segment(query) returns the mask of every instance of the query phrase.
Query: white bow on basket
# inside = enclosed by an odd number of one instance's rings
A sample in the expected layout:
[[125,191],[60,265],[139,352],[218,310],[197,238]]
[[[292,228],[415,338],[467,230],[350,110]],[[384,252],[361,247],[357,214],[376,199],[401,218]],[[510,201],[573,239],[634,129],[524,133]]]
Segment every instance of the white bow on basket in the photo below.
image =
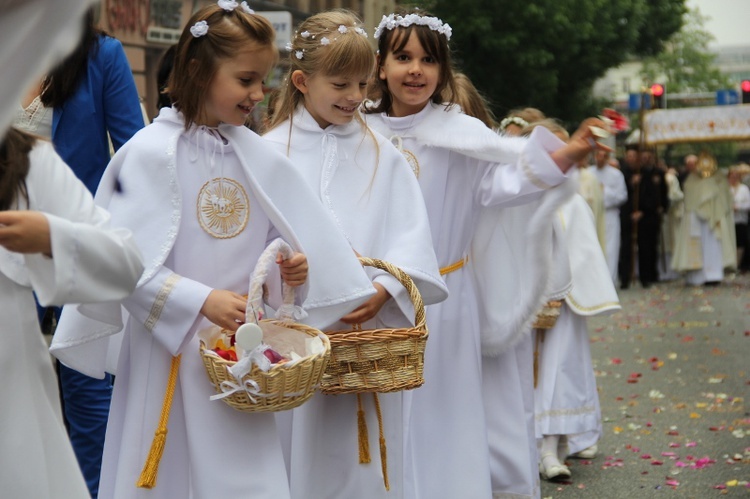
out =
[[[263,308],[263,287],[279,253],[287,260],[294,254],[292,248],[281,239],[275,239],[262,253],[250,278],[246,317],[246,324],[257,323],[262,331],[264,344],[250,352],[244,352],[237,362],[220,357],[206,345],[214,345],[219,337],[231,338],[234,333],[214,326],[200,332],[200,353],[209,378],[218,393],[210,399],[223,401],[235,409],[244,412],[269,412],[291,409],[300,405],[308,399],[319,386],[330,356],[330,343],[327,337],[319,330],[297,322],[306,316],[304,310],[295,304],[295,289],[282,282],[283,303],[276,312],[276,319],[259,321],[257,311]],[[297,344],[302,352],[283,363],[271,364],[263,353],[275,341]]]

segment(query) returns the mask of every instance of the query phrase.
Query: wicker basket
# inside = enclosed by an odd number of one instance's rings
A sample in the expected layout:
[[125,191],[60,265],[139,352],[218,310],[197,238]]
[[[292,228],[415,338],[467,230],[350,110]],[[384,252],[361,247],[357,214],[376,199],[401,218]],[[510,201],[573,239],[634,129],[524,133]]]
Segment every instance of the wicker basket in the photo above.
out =
[[562,301],[554,300],[546,303],[536,317],[532,326],[534,329],[551,329],[555,324],[560,314],[562,303]]
[[388,329],[352,330],[326,332],[331,341],[331,358],[322,380],[321,391],[328,394],[375,392],[383,393],[417,388],[423,384],[424,354],[428,333],[425,323],[425,313],[422,298],[409,276],[397,267],[380,260],[360,257],[361,264],[387,271],[399,280],[405,287],[409,294],[415,309],[415,327]]
[[[209,378],[221,400],[237,410],[245,412],[266,412],[287,410],[298,406],[310,398],[319,386],[330,355],[330,343],[327,337],[318,330],[302,324],[292,322],[290,318],[282,318],[275,320],[261,320],[258,325],[274,324],[310,337],[320,337],[324,346],[324,351],[314,355],[309,355],[297,361],[275,365],[265,372],[254,365],[249,373],[241,378],[241,383],[227,370],[237,362],[226,360],[212,353],[202,339],[200,343],[200,353]],[[276,240],[263,252],[251,277],[247,313],[247,322],[256,320],[254,311],[260,307],[263,284],[277,253],[281,251],[286,259],[291,255],[292,249],[281,240]],[[294,290],[283,285],[284,305],[280,310],[286,309],[291,310],[294,304]],[[234,334],[225,330],[221,332],[228,335]]]

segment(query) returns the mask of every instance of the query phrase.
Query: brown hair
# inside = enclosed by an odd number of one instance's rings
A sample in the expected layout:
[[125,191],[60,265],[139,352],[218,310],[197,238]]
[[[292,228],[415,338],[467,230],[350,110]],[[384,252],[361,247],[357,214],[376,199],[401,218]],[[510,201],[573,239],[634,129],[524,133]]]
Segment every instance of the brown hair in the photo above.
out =
[[11,127],[0,144],[0,210],[10,209],[19,195],[28,202],[28,193],[25,181],[29,170],[29,153],[36,141],[35,137],[19,130]]
[[[438,84],[430,100],[434,103],[439,104],[447,103],[454,104],[457,91],[450,47],[446,36],[425,26],[413,24],[407,27],[399,27],[383,30],[378,40],[378,71],[384,63],[389,52],[394,53],[401,51],[407,44],[412,33],[416,35],[425,52],[440,65]],[[387,85],[387,81],[378,77],[377,83],[380,102],[368,111],[375,113],[387,112],[391,110],[393,102]],[[422,16],[432,16],[427,11],[421,9],[417,10],[399,10],[395,14],[403,16],[414,14]]]
[[493,129],[497,127],[494,115],[490,109],[487,101],[484,97],[465,74],[459,72],[455,74],[456,89],[457,93],[451,100],[460,106],[464,114],[475,117],[481,121],[489,128]]
[[[326,76],[350,76],[365,75],[369,78],[375,68],[375,56],[362,28],[362,23],[356,15],[346,10],[337,9],[316,14],[308,18],[300,24],[293,38],[289,59],[289,68],[284,83],[276,100],[273,109],[269,109],[268,130],[272,129],[291,117],[298,106],[303,100],[303,94],[297,89],[292,81],[292,74],[298,70],[309,76],[320,74]],[[324,37],[331,41],[324,46],[320,40]],[[357,112],[356,119],[365,126],[361,117]],[[341,25],[347,29],[343,33],[338,30]]]
[[[209,5],[196,12],[189,20],[177,44],[173,68],[167,83],[167,92],[175,107],[183,113],[186,128],[203,118],[206,97],[211,83],[216,72],[219,60],[232,58],[238,51],[252,47],[262,50],[269,50],[276,54],[275,45],[275,33],[269,21],[258,15],[245,13],[240,7],[228,12],[217,5]],[[206,21],[209,29],[205,35],[195,38],[189,29],[200,21]]]

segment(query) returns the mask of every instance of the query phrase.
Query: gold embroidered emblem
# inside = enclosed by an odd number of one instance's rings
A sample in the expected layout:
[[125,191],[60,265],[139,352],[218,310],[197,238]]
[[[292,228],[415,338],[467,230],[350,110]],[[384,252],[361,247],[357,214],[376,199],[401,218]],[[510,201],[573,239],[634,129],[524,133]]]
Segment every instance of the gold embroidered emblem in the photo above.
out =
[[390,140],[399,151],[404,156],[416,177],[419,178],[420,166],[415,154],[408,150],[403,147],[403,142],[401,136],[394,135]]
[[199,192],[197,204],[197,215],[200,226],[207,233],[213,237],[221,239],[233,238],[243,231],[249,221],[249,199],[243,186],[234,180],[226,178],[215,178],[205,183]]

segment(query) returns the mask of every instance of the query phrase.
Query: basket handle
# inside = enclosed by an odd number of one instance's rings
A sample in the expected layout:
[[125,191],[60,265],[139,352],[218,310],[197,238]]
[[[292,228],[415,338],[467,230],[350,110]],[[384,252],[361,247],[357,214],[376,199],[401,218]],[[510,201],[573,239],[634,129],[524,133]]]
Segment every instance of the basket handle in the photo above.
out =
[[415,327],[419,329],[425,329],[425,313],[424,304],[421,295],[409,275],[399,268],[385,261],[373,258],[363,257],[359,257],[360,263],[364,266],[368,266],[380,269],[389,273],[397,279],[406,289],[414,306],[415,312]]
[[[268,245],[259,257],[254,270],[250,277],[248,297],[246,312],[246,322],[257,322],[257,316],[255,311],[261,309],[262,305],[262,298],[263,284],[266,282],[269,272],[276,263],[276,256],[279,252],[285,260],[293,256],[294,252],[290,245],[278,237]],[[295,312],[298,312],[294,304],[295,298],[295,290],[282,281],[282,292],[283,306],[278,309],[277,318],[284,319],[298,319],[302,317],[295,317]]]

